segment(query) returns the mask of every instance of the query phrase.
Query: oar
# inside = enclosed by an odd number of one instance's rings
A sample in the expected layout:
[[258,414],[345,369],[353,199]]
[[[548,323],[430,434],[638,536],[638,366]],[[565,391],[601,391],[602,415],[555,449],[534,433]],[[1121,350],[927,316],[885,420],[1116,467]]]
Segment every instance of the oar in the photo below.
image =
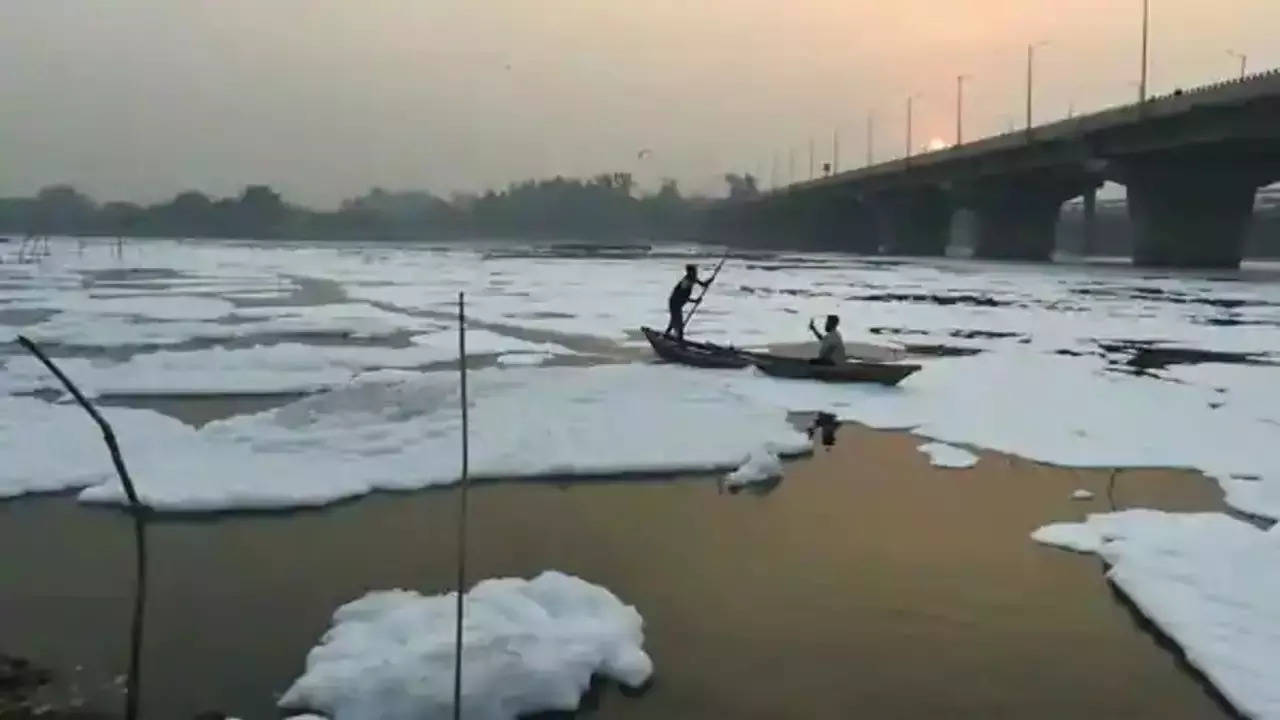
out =
[[685,318],[683,324],[684,331],[687,332],[689,323],[701,304],[711,286],[714,282],[724,264],[729,254],[729,250],[727,249],[711,275],[698,298],[692,302],[692,306]]

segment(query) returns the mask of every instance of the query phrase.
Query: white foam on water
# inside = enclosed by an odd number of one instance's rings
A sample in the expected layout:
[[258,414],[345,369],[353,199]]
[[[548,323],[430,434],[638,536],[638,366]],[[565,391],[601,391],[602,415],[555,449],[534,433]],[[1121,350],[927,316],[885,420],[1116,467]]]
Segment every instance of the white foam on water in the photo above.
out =
[[[146,502],[160,510],[197,511],[318,505],[376,490],[405,490],[455,482],[459,475],[460,413],[455,372],[412,374],[384,371],[357,378],[352,384],[263,413],[218,421],[129,456],[138,491]],[[735,468],[749,451],[762,446],[785,456],[809,452],[808,438],[788,424],[785,412],[741,397],[692,370],[645,365],[622,365],[585,368],[523,368],[478,370],[469,376],[472,478],[495,478],[708,472]],[[123,488],[110,480],[86,489],[79,497],[90,502],[123,502]]]
[[1084,523],[1061,523],[1041,528],[1031,535],[1036,541],[1100,555],[1110,566],[1106,576],[1165,634],[1181,647],[1189,663],[1201,671],[1243,715],[1261,719],[1280,719],[1280,573],[1275,572],[1280,559],[1280,524],[1267,531],[1220,513],[1169,513],[1153,510],[1130,510],[1121,512],[1089,515]]
[[[99,428],[80,407],[72,405],[55,405],[33,398],[0,396],[0,493],[0,499],[35,492],[53,492],[95,484],[114,477],[114,470]],[[186,437],[191,430],[173,419],[148,410],[121,408],[105,408],[100,410],[113,426],[127,460],[137,454],[145,454],[155,445],[164,446],[173,439]],[[181,445],[172,449],[179,453]]]
[[501,366],[537,366],[556,356],[549,353],[507,353],[497,357],[497,363]]
[[[121,362],[106,358],[57,358],[58,365],[90,396],[109,395],[275,394],[313,391],[345,384],[357,373],[373,369],[418,368],[457,359],[457,334],[443,332],[428,336],[417,336],[414,345],[402,348],[358,344],[330,345],[286,343],[231,349],[217,347],[186,351],[160,351],[136,354]],[[498,360],[501,365],[538,365],[552,354],[575,354],[567,348],[549,343],[534,343],[480,329],[468,333],[470,355],[512,351]],[[23,354],[0,361],[0,393],[19,393],[62,388],[60,382],[35,358]],[[471,349],[471,341],[480,348]]]
[[962,448],[937,442],[933,442],[920,445],[916,449],[930,458],[930,464],[936,467],[956,469],[966,469],[975,466],[978,462],[978,456]]
[[775,453],[766,448],[759,448],[751,452],[734,471],[726,475],[724,483],[726,487],[739,487],[751,484],[765,482],[781,477],[783,472],[781,461]]
[[[643,618],[604,587],[555,571],[546,571],[531,580],[508,578],[484,580],[465,593],[461,715],[476,720],[509,720],[540,711],[575,711],[593,676],[603,676],[632,687],[641,686],[653,673],[653,662],[643,649]],[[339,608],[319,645],[307,654],[305,673],[289,687],[279,701],[281,708],[321,712],[336,720],[444,720],[452,717],[456,611],[456,597],[452,592],[428,596],[407,590],[375,591]]]
[[1071,499],[1076,500],[1090,500],[1095,497],[1094,493],[1086,489],[1076,489],[1071,495]]

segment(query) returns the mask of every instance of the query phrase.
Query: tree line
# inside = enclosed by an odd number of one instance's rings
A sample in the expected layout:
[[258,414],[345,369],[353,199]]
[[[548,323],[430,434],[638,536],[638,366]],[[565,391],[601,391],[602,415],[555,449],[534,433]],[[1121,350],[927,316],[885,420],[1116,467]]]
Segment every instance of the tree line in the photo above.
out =
[[[477,194],[456,194],[447,200],[424,191],[391,191],[379,188],[342,202],[337,210],[314,210],[288,201],[267,185],[249,185],[236,197],[214,198],[197,191],[183,192],[164,202],[148,205],[120,201],[100,203],[70,185],[43,187],[34,197],[0,198],[0,233],[31,235],[86,235],[151,237],[432,240],[464,238],[567,238],[589,240],[686,239],[697,234],[701,212],[712,200],[682,195],[675,180],[664,180],[657,191],[638,193],[630,173],[611,173],[584,179],[559,177],[513,183],[505,189]],[[724,177],[732,195],[757,192],[754,177],[731,175]]]

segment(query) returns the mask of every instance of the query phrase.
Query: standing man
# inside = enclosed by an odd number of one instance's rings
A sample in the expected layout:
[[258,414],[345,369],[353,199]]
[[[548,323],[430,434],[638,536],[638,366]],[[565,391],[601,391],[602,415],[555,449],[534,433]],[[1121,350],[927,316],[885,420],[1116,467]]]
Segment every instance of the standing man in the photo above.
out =
[[677,339],[683,340],[684,326],[684,314],[683,307],[690,302],[691,295],[695,285],[700,285],[705,289],[710,282],[700,280],[697,276],[697,267],[693,263],[685,266],[685,274],[674,287],[670,295],[668,304],[670,319],[664,335],[669,337],[674,334]]

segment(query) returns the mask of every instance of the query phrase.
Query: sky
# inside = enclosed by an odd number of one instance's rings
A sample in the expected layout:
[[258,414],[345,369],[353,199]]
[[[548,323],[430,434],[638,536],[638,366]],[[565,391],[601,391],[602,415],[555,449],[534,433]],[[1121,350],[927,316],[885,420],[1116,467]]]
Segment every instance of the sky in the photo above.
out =
[[[268,183],[295,201],[326,208],[371,188],[477,191],[523,178],[628,171],[646,188],[672,176],[688,192],[721,193],[724,172],[753,172],[767,185],[808,176],[811,139],[817,168],[831,160],[838,133],[842,169],[865,163],[867,115],[873,114],[875,159],[886,160],[905,151],[906,99],[913,94],[913,145],[955,140],[956,76],[966,73],[965,138],[973,139],[1024,121],[1027,43],[1036,43],[1033,113],[1037,123],[1133,100],[1140,71],[1141,0],[0,0],[0,196],[30,194],[43,185],[67,181],[101,200],[159,201],[185,189],[230,196],[247,184]],[[1228,50],[1248,54],[1250,71],[1280,67],[1280,0],[1151,0],[1150,92],[1225,80],[1239,73],[1239,61]]]

